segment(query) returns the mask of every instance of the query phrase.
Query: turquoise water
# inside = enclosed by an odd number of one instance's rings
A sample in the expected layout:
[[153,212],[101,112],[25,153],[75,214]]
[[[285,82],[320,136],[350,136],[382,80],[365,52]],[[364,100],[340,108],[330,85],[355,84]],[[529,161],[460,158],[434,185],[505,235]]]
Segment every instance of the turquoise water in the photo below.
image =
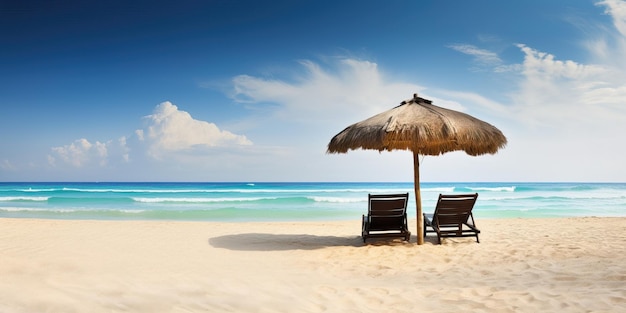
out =
[[[412,182],[404,183],[0,183],[0,217],[21,218],[121,220],[243,221],[358,220],[367,209],[367,194],[410,192],[409,218],[415,218],[415,200]],[[626,183],[421,183],[422,207],[425,212],[431,212],[439,193],[480,193],[474,212],[476,218],[555,217],[586,216],[626,216]]]

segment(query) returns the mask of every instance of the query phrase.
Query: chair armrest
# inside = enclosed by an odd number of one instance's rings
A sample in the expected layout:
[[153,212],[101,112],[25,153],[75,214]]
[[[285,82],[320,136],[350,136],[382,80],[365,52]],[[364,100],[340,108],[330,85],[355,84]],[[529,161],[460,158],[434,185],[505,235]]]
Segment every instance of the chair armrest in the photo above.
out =
[[480,233],[480,230],[475,227],[475,226],[468,223],[464,223],[464,225],[465,225],[477,233]]
[[434,214],[423,213],[424,221],[427,225],[430,225],[432,221]]

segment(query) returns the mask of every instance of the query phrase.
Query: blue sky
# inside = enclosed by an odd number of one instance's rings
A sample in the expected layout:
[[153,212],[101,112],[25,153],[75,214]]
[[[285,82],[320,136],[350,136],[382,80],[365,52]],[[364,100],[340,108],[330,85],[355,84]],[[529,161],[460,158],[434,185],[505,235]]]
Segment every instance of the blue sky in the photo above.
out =
[[0,181],[413,181],[411,154],[407,152],[352,151],[347,154],[325,154],[328,141],[346,126],[390,108],[417,93],[438,105],[466,112],[500,128],[510,141],[498,154],[474,157],[458,152],[422,159],[421,181],[626,181],[626,139],[626,2],[614,0],[438,1],[281,1],[48,1],[12,0],[0,2],[0,147]]

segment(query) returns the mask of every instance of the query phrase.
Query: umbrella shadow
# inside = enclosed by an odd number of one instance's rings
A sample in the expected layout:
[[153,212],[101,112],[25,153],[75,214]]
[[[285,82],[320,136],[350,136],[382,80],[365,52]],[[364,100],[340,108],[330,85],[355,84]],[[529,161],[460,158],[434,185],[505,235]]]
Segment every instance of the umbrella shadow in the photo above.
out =
[[347,237],[329,236],[321,236],[306,234],[281,234],[259,233],[243,233],[210,238],[208,241],[213,247],[239,251],[275,251],[298,250],[312,250],[330,247],[337,247],[341,246],[354,247],[360,247],[364,245],[360,236]]

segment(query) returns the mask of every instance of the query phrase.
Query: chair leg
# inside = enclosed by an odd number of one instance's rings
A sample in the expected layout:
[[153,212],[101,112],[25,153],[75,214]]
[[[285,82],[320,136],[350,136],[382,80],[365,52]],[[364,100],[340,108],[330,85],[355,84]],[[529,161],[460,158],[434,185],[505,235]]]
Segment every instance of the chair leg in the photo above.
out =
[[362,217],[362,237],[364,244],[366,241],[367,234],[366,225],[366,217],[364,214]]
[[437,234],[438,239],[438,243],[440,246],[442,242],[441,239],[442,237],[440,232],[439,229],[435,229],[435,230]]

